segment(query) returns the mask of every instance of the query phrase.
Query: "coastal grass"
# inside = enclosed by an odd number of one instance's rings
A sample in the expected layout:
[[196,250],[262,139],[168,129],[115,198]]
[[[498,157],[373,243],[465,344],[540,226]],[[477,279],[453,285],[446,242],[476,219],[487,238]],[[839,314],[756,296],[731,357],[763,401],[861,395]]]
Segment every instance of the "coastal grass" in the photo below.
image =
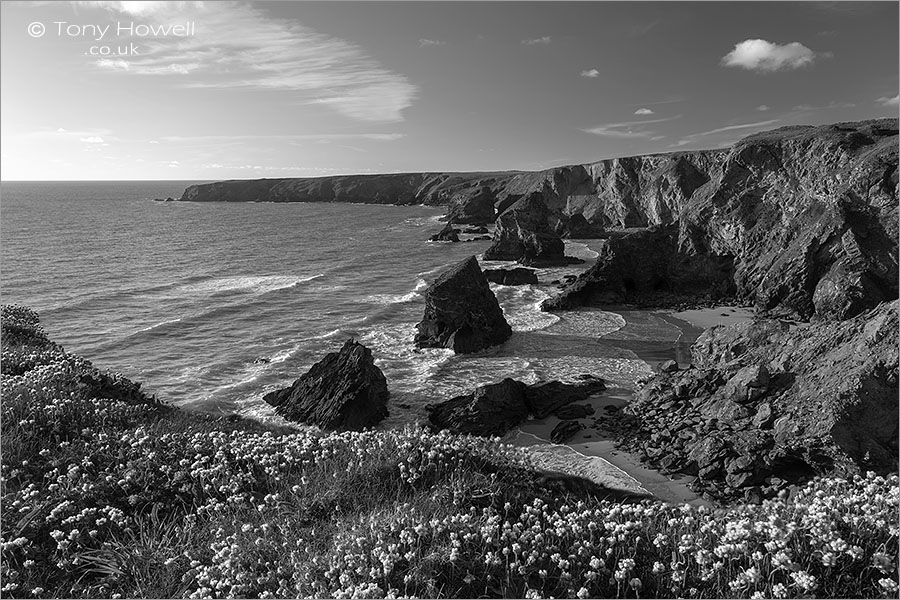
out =
[[10,306],[2,308],[2,459],[0,495],[1,593],[7,597],[620,597],[896,597],[900,487],[897,476],[860,475],[852,479],[817,479],[791,496],[751,505],[718,510],[609,497],[586,488],[555,485],[532,467],[526,451],[488,439],[432,433],[412,427],[401,430],[330,433],[271,427],[235,417],[215,417],[173,409],[142,393],[139,385],[69,354],[46,338],[33,310]]

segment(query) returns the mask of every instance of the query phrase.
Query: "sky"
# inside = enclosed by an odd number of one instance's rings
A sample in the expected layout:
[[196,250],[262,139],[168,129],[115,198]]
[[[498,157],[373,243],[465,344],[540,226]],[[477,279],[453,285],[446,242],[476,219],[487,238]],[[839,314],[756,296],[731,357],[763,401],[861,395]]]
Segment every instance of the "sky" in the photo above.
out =
[[3,2],[0,11],[0,176],[4,180],[212,180],[391,172],[533,170],[631,155],[724,147],[749,134],[788,125],[809,125],[898,116],[898,2],[356,2]]

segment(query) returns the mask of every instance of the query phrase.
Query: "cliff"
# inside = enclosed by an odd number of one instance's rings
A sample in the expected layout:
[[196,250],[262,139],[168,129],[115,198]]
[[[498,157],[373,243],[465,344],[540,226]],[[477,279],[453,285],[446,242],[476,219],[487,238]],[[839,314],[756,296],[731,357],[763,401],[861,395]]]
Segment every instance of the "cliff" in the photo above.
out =
[[[713,280],[716,295],[724,290],[737,301],[751,304],[770,314],[801,318],[846,319],[898,295],[897,271],[898,119],[882,119],[822,126],[792,126],[750,136],[729,149],[649,155],[613,159],[534,172],[474,173],[418,173],[222,182],[190,186],[181,197],[181,201],[320,201],[439,205],[448,207],[448,221],[464,223],[490,222],[525,196],[536,195],[549,210],[552,227],[565,232],[568,220],[606,230],[670,226],[676,230],[665,264],[655,265],[651,291],[631,287],[632,275],[618,271],[634,262],[616,257],[634,244],[613,242],[598,265],[544,306],[550,310],[611,298],[630,301],[647,292],[697,296],[696,281]],[[705,272],[697,275],[684,270],[697,263]],[[680,289],[679,281],[691,281],[692,289]],[[609,290],[608,281],[618,282],[618,288]],[[711,278],[711,265],[719,271]]]

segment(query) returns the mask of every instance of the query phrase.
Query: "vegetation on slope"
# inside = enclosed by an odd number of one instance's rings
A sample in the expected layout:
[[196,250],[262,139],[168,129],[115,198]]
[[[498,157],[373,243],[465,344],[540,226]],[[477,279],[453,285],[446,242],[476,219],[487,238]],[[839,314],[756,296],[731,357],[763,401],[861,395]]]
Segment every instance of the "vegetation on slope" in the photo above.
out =
[[7,306],[2,309],[2,567],[2,594],[9,597],[564,597],[897,597],[898,512],[898,477],[817,480],[791,497],[717,512],[650,502],[623,504],[587,488],[560,487],[533,471],[524,452],[486,439],[429,433],[416,429],[324,435],[268,428],[237,418],[214,418],[172,409],[143,394],[139,385],[69,354],[46,338],[33,310]]

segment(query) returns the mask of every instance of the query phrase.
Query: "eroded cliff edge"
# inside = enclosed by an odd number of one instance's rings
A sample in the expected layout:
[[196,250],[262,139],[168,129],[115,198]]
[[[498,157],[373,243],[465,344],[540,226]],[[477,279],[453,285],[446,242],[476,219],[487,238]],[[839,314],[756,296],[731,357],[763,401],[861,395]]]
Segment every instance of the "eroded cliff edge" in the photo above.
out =
[[[807,320],[815,316],[843,320],[899,295],[897,277],[898,119],[880,119],[820,126],[790,126],[747,137],[729,149],[636,156],[530,172],[388,174],[221,182],[189,186],[181,197],[182,201],[356,202],[447,206],[447,220],[459,223],[490,223],[521,198],[536,194],[548,209],[553,229],[564,231],[572,217],[608,233],[599,262],[543,306],[549,310],[587,304],[630,302],[656,294],[693,297],[723,296],[754,306],[763,313]],[[656,247],[656,257],[635,250]]]

